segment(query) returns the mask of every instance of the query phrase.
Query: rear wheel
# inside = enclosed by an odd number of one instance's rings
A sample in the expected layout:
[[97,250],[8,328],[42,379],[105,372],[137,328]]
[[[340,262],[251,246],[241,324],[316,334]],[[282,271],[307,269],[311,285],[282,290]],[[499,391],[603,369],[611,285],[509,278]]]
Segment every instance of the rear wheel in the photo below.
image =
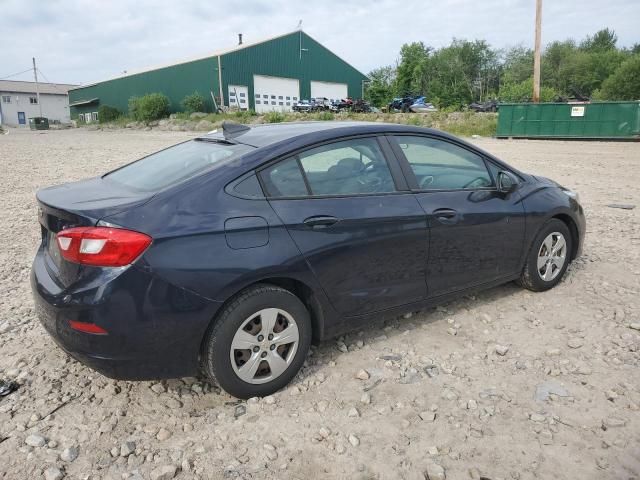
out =
[[251,287],[240,294],[225,308],[208,333],[203,346],[203,360],[205,372],[227,392],[239,398],[269,395],[281,389],[291,381],[302,366],[309,349],[311,338],[311,324],[309,314],[303,303],[292,293],[280,287],[265,284]]
[[542,291],[550,289],[560,282],[568,266],[572,249],[572,240],[570,232],[566,224],[558,219],[550,219],[538,233],[529,253],[524,269],[519,282],[524,287],[533,291]]

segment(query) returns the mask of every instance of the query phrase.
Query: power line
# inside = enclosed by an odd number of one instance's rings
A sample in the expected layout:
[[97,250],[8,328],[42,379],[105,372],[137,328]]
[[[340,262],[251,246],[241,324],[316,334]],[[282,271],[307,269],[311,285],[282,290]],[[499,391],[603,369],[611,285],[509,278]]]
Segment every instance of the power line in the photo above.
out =
[[67,94],[67,91],[64,90],[59,87],[55,84],[51,82],[50,81],[44,73],[42,72],[40,68],[37,68],[38,73],[43,77],[48,84],[56,90],[57,90],[62,93]]
[[68,94],[68,91],[61,88],[56,84],[51,82],[40,68],[38,67],[37,69],[39,74],[43,76],[41,77],[44,78],[49,85],[49,86],[63,94],[66,95]]
[[32,68],[27,69],[27,70],[9,75],[4,77],[0,77],[0,80],[3,80],[20,75],[32,71]]

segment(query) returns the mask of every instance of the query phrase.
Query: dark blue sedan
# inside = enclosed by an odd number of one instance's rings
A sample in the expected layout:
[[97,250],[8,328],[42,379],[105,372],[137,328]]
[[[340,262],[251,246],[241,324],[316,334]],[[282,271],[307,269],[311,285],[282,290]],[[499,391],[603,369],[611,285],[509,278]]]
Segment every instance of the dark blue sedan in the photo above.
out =
[[373,123],[312,122],[249,127],[226,122],[220,131],[173,146],[97,178],[43,189],[37,193],[43,239],[33,264],[32,286],[41,322],[58,344],[75,358],[110,377],[124,379],[150,379],[195,375],[200,369],[232,395],[244,398],[270,394],[285,386],[302,366],[311,343],[373,322],[455,298],[466,293],[515,280],[532,291],[543,291],[559,283],[570,262],[581,253],[586,222],[577,194],[547,179],[523,173],[476,147],[442,132],[408,126]]

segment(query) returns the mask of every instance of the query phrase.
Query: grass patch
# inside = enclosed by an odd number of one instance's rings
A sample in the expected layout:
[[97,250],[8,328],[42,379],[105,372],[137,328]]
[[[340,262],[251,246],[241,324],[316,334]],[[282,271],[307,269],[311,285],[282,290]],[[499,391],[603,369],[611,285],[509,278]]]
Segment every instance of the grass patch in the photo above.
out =
[[[498,115],[493,113],[457,112],[440,111],[423,114],[411,113],[356,113],[348,112],[334,113],[326,111],[306,114],[294,112],[270,112],[259,115],[252,111],[239,111],[241,112],[211,113],[202,118],[191,119],[188,113],[182,112],[174,114],[174,118],[167,121],[171,126],[175,125],[182,126],[188,130],[192,130],[196,124],[202,120],[206,120],[216,125],[220,125],[224,120],[248,124],[293,122],[300,121],[361,121],[395,123],[437,129],[459,136],[469,137],[475,135],[488,137],[494,136],[496,132]],[[128,116],[123,116],[105,125],[114,128],[123,128],[129,123],[136,121]]]
[[285,122],[286,118],[285,114],[276,111],[272,111],[264,115],[264,121],[267,123],[278,123]]
[[[456,116],[459,117],[447,122],[441,129],[458,136],[469,136],[476,135],[488,137],[496,135],[498,114],[468,112],[464,112],[460,118],[459,112]],[[452,113],[450,117],[454,115]]]
[[326,111],[321,111],[323,112],[318,112],[310,115],[310,116],[313,120],[324,121],[330,121],[335,120],[335,116],[332,112]]

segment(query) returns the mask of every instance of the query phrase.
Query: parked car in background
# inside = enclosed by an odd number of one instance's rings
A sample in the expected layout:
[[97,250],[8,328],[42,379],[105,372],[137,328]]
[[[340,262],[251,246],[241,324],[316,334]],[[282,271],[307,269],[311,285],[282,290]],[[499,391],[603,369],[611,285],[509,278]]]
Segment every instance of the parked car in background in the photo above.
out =
[[411,112],[417,113],[421,113],[436,112],[438,109],[431,103],[426,102],[426,97],[418,97],[414,102],[409,108]]
[[296,112],[310,112],[312,108],[312,104],[310,100],[304,99],[302,99],[296,103],[292,106],[292,110]]
[[362,99],[356,99],[351,106],[350,110],[355,113],[368,113],[372,111],[371,108],[370,104],[366,101]]
[[313,99],[314,104],[314,108],[316,111],[329,110],[332,104],[330,100],[328,98],[324,97],[317,97]]
[[318,111],[329,110],[331,106],[331,102],[325,97],[317,97],[309,100],[301,100],[292,107],[293,111],[302,112],[314,112]]
[[335,100],[331,103],[330,110],[337,113],[339,112],[351,110],[354,102],[350,97],[345,99]]
[[474,102],[469,105],[469,109],[478,112],[497,112],[499,106],[497,100],[493,99],[485,102],[481,103]]
[[113,379],[152,379],[196,375],[200,370],[232,395],[242,398],[268,395],[287,385],[304,363],[310,344],[377,321],[457,298],[470,292],[515,280],[531,291],[545,291],[559,283],[571,261],[581,253],[585,231],[585,216],[577,194],[548,179],[520,172],[482,149],[440,131],[395,124],[344,122],[306,122],[249,127],[225,122],[223,129],[165,149],[96,178],[41,189],[37,194],[41,240],[30,275],[39,320],[55,341],[75,358]]
[[392,101],[388,106],[389,112],[395,112],[399,111],[405,113],[410,112],[410,107],[415,101],[419,97],[411,96],[406,96],[404,97],[395,97]]

